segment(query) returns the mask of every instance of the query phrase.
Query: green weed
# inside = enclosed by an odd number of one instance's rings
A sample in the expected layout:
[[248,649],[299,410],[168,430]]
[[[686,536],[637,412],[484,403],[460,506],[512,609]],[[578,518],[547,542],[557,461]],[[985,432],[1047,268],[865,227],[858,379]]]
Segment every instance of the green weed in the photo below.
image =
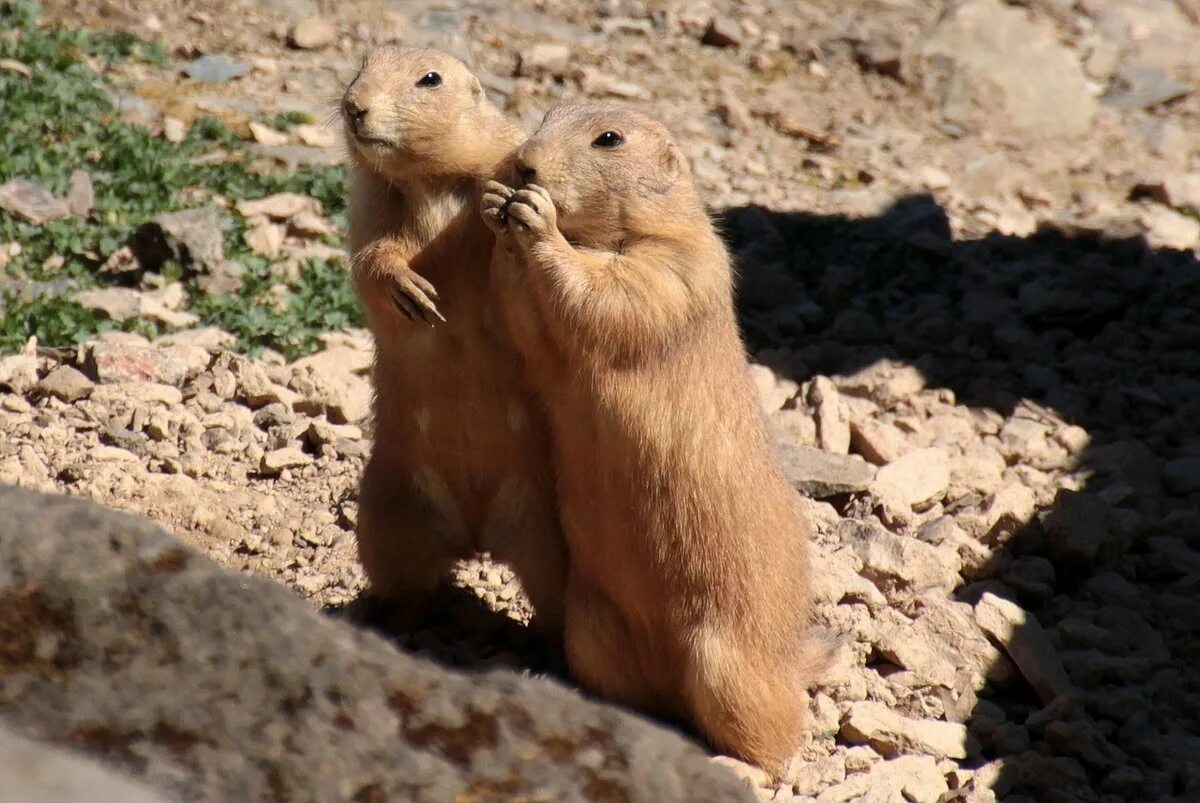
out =
[[[65,196],[71,171],[84,168],[91,176],[96,197],[89,220],[70,218],[36,227],[0,210],[0,243],[19,242],[23,251],[0,273],[0,353],[19,348],[31,334],[47,345],[70,345],[112,327],[154,335],[156,326],[140,320],[118,324],[99,318],[69,300],[70,293],[98,285],[97,269],[137,226],[159,213],[204,204],[211,198],[250,199],[288,190],[317,198],[338,228],[345,226],[344,171],[339,168],[306,168],[290,173],[255,173],[244,143],[217,121],[205,118],[194,123],[185,141],[175,145],[121,118],[113,98],[125,89],[86,65],[89,59],[111,64],[130,58],[161,64],[166,58],[161,47],[125,34],[98,34],[39,24],[35,3],[0,3],[0,58],[14,59],[31,67],[32,77],[0,70],[0,105],[6,112],[0,131],[0,183],[22,176],[43,185],[59,196]],[[342,266],[324,261],[305,264],[298,279],[281,294],[269,263],[248,251],[243,239],[244,221],[233,213],[225,235],[226,257],[245,265],[247,281],[239,292],[214,298],[190,286],[191,308],[206,324],[219,326],[236,335],[247,351],[271,347],[292,358],[315,348],[318,332],[360,323],[360,313]],[[270,124],[284,129],[308,120],[302,113],[269,117]],[[195,164],[195,159],[219,149],[230,154],[224,162]],[[44,282],[58,289],[31,294],[27,290]]]

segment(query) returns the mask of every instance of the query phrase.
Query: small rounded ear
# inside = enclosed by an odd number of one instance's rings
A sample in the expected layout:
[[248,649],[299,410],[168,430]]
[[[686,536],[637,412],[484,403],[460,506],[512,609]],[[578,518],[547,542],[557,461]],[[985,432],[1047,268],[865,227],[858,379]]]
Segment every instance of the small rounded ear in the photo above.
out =
[[659,168],[655,173],[653,182],[654,186],[653,191],[660,194],[669,192],[676,184],[685,168],[682,154],[674,143],[668,140],[660,150]]
[[476,102],[483,102],[485,99],[485,93],[480,81],[472,74],[470,78],[471,83],[470,87],[472,96]]
[[679,177],[683,169],[683,156],[675,142],[667,141],[665,146],[663,158],[663,165],[666,172],[669,177],[673,181]]

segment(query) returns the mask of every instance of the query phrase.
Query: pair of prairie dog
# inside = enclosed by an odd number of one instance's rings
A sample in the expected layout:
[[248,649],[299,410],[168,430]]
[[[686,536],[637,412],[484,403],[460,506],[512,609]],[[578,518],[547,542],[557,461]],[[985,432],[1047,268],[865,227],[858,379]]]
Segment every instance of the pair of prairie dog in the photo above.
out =
[[778,773],[800,744],[807,694],[820,653],[809,634],[807,531],[795,495],[772,456],[733,312],[732,274],[728,256],[695,192],[683,157],[663,127],[642,115],[606,105],[560,106],[526,142],[485,99],[466,67],[442,53],[386,48],[372,54],[346,94],[343,111],[355,163],[350,242],[355,279],[376,338],[376,446],[363,478],[359,518],[360,555],[376,594],[414,605],[433,588],[454,559],[484,548],[511,564],[528,590],[543,627],[562,636],[570,672],[585,688],[648,712],[692,722],[716,746]]

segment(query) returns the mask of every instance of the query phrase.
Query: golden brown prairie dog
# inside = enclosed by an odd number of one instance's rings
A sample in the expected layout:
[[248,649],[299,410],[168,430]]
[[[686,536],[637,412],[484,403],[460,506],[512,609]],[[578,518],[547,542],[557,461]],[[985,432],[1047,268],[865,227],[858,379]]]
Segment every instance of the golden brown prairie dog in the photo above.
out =
[[807,525],[769,446],[734,314],[729,257],[696,195],[683,157],[661,124],[616,106],[559,105],[517,153],[516,174],[526,185],[519,192],[492,181],[482,196],[482,213],[501,239],[493,265],[493,281],[515,341],[525,355],[530,382],[550,414],[560,509],[571,557],[565,607],[565,645],[570,669],[582,686],[652,712],[689,718],[715,745],[778,773],[799,746],[807,704],[806,688],[824,655],[809,636]]
[[495,237],[478,218],[480,183],[511,155],[523,136],[487,100],[478,81],[460,61],[435,50],[388,47],[373,50],[344,94],[341,112],[352,162],[348,242],[354,282],[375,339],[374,446],[360,486],[357,534],[360,557],[374,596],[394,604],[402,619],[417,619],[455,560],[485,550],[514,567],[534,605],[538,621],[552,636],[560,629],[566,551],[555,507],[548,432],[524,388],[518,354],[508,340],[493,304],[487,275]]

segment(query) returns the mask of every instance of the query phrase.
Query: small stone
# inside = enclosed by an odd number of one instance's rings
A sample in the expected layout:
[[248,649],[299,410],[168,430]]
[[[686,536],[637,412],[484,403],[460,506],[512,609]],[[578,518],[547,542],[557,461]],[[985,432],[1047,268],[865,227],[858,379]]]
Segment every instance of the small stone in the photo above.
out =
[[571,46],[565,43],[545,42],[538,42],[520,52],[518,64],[518,75],[525,77],[537,77],[543,75],[562,75],[567,69],[571,59],[572,51]]
[[36,356],[19,354],[18,355],[0,356],[0,388],[6,388],[15,393],[23,394],[30,390],[38,381],[38,362]]
[[1109,89],[1100,99],[1101,103],[1119,110],[1147,109],[1185,96],[1191,93],[1193,87],[1156,68],[1124,67],[1117,74]]
[[53,396],[69,403],[88,397],[92,392],[95,386],[89,378],[72,366],[60,365],[39,382],[36,388],[41,394]]
[[231,348],[237,344],[237,337],[216,327],[201,327],[171,333],[160,337],[154,341],[156,346],[177,346],[198,347],[210,352],[216,352]]
[[889,409],[901,401],[915,396],[925,388],[926,382],[924,375],[915,367],[888,360],[880,360],[850,375],[835,377],[834,380],[840,391],[846,395],[868,398],[884,409]]
[[1061,659],[1039,622],[1014,603],[986,591],[975,606],[975,620],[983,630],[996,640],[1012,659],[1043,702],[1048,704],[1072,689]]
[[816,499],[867,490],[875,475],[875,468],[857,456],[832,454],[813,447],[784,443],[775,443],[776,453],[787,478],[800,493]]
[[1164,485],[1172,494],[1185,495],[1200,491],[1200,457],[1184,457],[1167,462],[1164,467],[1162,476]]
[[294,127],[293,132],[303,145],[319,148],[333,148],[338,144],[339,140],[338,134],[327,126],[308,124],[302,124]]
[[911,448],[904,434],[895,426],[870,418],[850,421],[851,447],[854,453],[858,454],[874,465],[881,466],[896,461]]
[[829,378],[817,375],[810,383],[806,396],[807,404],[815,410],[814,417],[817,427],[818,446],[825,451],[836,454],[848,454],[851,436],[847,410],[840,398],[837,388]]
[[892,711],[882,704],[874,701],[860,701],[852,705],[842,725],[841,736],[852,744],[868,744],[885,757],[892,757],[904,753],[914,753],[941,758],[964,758],[978,750],[965,725],[940,721],[910,719]]
[[201,274],[210,274],[222,271],[225,262],[222,215],[216,208],[210,206],[160,214],[138,227],[128,242],[143,270],[158,272],[167,261],[174,261],[186,270]]
[[333,43],[337,38],[338,30],[330,21],[318,16],[313,16],[301,21],[294,26],[288,36],[288,44],[295,49],[314,50],[321,49]]
[[737,95],[727,88],[722,88],[721,98],[716,108],[717,114],[727,126],[736,131],[743,133],[749,132],[753,126],[753,119],[749,110]]
[[145,381],[131,381],[97,385],[91,395],[92,401],[110,406],[134,404],[143,405],[158,405],[168,408],[175,408],[182,404],[183,396],[180,389],[171,385]]
[[913,451],[879,469],[876,475],[875,484],[889,486],[897,491],[901,500],[912,507],[918,507],[940,499],[945,495],[950,483],[950,472],[947,452],[938,446]]
[[908,536],[894,535],[873,521],[848,519],[842,521],[835,530],[839,541],[848,545],[863,562],[863,576],[875,583],[889,599],[901,592],[914,593],[933,588],[949,592],[960,584],[958,556]]
[[869,786],[863,801],[903,800],[915,803],[938,803],[949,790],[945,776],[934,757],[926,755],[921,756],[909,755],[875,763],[868,771]]
[[1190,249],[1200,244],[1200,223],[1194,219],[1167,208],[1152,205],[1141,214],[1140,221],[1146,232],[1147,241],[1154,247],[1181,249]]
[[136,462],[140,460],[135,454],[123,448],[112,446],[103,445],[94,447],[87,452],[91,458],[98,462]]
[[1112,41],[1101,39],[1091,49],[1084,63],[1084,69],[1088,76],[1099,81],[1107,81],[1115,74],[1120,61],[1120,48]]
[[286,469],[304,466],[312,463],[312,457],[295,447],[285,447],[266,452],[263,456],[261,462],[261,472],[266,475],[277,475]]
[[286,220],[303,212],[311,212],[315,214],[322,214],[321,204],[315,199],[298,193],[282,192],[258,199],[236,202],[235,209],[245,217],[265,217],[278,221]]
[[911,623],[895,626],[885,631],[877,644],[879,651],[895,664],[916,673],[921,680],[929,684],[954,688],[960,672],[966,670],[972,673],[972,686],[977,692],[985,679],[1002,684],[1013,677],[1016,670],[1006,657],[978,630],[971,607],[964,603],[940,601],[931,604]]
[[707,45],[717,47],[739,47],[742,40],[741,32],[736,22],[722,17],[714,17],[709,23],[702,36],[701,43]]
[[817,796],[824,789],[844,781],[846,777],[845,758],[840,755],[833,755],[822,758],[799,767],[792,773],[791,779],[795,792],[801,795]]
[[164,138],[168,141],[177,144],[182,142],[186,139],[189,128],[188,125],[181,120],[171,116],[165,116],[162,121]]
[[0,59],[0,70],[15,73],[27,78],[31,78],[33,74],[31,68],[25,63],[15,59],[8,58]]
[[320,419],[316,419],[309,426],[307,433],[309,441],[317,446],[328,444],[333,444],[342,439],[353,441],[362,440],[362,431],[359,427],[352,425],[336,425]]
[[224,83],[247,74],[250,70],[247,65],[237,61],[224,54],[207,54],[196,59],[184,66],[184,73],[196,81],[212,83]]
[[135,318],[151,318],[171,326],[181,327],[195,324],[199,319],[193,314],[175,310],[161,300],[165,295],[142,292],[128,288],[108,287],[80,292],[71,297],[74,302],[91,310],[99,312],[116,321],[123,321]]
[[244,233],[244,239],[248,247],[255,253],[272,258],[279,256],[286,234],[286,227],[281,224],[272,223],[262,220]]
[[1079,572],[1090,572],[1099,566],[1111,565],[1123,551],[1112,526],[1112,513],[1107,502],[1095,494],[1062,489],[1058,492],[1053,509],[1047,521],[1048,544],[1051,556],[1057,564]]
[[94,204],[94,190],[91,178],[87,171],[76,169],[71,174],[69,180],[69,189],[67,203],[70,212],[77,217],[85,219],[89,216]]
[[760,768],[729,756],[718,755],[710,759],[713,763],[728,769],[740,778],[749,788],[762,787],[768,785],[771,778]]
[[855,44],[854,51],[856,60],[861,68],[904,82],[904,62],[903,43],[894,32],[875,29],[864,40]]
[[256,142],[267,145],[285,145],[291,140],[288,134],[272,127],[252,120],[248,125],[252,136]]
[[57,198],[47,189],[26,179],[14,179],[4,184],[0,184],[0,208],[35,225],[41,225],[50,221],[68,217],[71,213],[67,204]]
[[750,364],[749,369],[749,375],[756,388],[764,410],[771,413],[779,410],[796,395],[799,387],[794,381],[778,375],[769,367],[758,364]]
[[315,237],[337,234],[337,229],[324,218],[312,212],[304,211],[291,218],[288,223],[288,229],[292,232],[305,237]]

